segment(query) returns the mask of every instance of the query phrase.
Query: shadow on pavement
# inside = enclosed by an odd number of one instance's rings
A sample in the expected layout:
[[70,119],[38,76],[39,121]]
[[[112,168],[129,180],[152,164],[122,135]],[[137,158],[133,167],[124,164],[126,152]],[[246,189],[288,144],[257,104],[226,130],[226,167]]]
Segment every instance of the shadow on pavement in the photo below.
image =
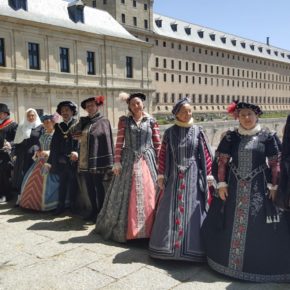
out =
[[71,217],[59,220],[53,220],[57,217],[51,215],[51,221],[45,222],[39,222],[27,228],[29,230],[39,231],[43,230],[48,231],[78,231],[87,230],[87,225],[85,225],[83,221],[75,217],[69,216]]

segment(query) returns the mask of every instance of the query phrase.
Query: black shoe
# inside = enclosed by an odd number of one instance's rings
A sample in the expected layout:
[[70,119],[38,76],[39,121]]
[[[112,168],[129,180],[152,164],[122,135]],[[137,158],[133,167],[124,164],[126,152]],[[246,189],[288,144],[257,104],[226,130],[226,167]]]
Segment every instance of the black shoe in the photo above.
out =
[[63,207],[58,207],[53,213],[53,215],[57,215],[55,216],[60,215],[65,212],[65,208]]
[[95,214],[91,214],[83,218],[84,221],[89,222],[96,223],[97,216]]

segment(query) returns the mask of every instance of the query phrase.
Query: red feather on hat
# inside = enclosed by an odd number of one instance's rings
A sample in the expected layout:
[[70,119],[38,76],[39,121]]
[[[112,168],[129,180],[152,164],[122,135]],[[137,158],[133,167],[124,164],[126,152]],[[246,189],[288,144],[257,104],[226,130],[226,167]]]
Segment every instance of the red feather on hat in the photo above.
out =
[[237,102],[235,101],[233,102],[232,103],[228,105],[227,110],[227,112],[231,115],[236,119],[237,117],[237,110],[236,112]]
[[102,96],[99,96],[95,97],[95,100],[98,105],[103,105],[104,103],[105,97],[101,95]]

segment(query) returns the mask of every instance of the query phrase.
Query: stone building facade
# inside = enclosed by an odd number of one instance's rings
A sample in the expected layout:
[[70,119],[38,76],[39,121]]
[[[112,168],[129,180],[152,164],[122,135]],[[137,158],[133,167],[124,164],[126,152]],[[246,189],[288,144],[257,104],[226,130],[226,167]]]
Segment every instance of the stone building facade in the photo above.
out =
[[174,102],[182,96],[186,95],[192,99],[195,112],[224,112],[228,103],[235,99],[253,102],[261,105],[265,111],[290,111],[290,51],[272,46],[268,43],[262,43],[226,33],[157,14],[153,10],[153,0],[84,0],[86,5],[107,11],[132,34],[144,41],[153,45],[152,52],[153,56],[151,64],[153,84],[155,90],[153,108],[154,113],[169,113]]
[[[117,124],[119,116],[127,112],[127,106],[118,99],[120,91],[142,91],[147,95],[152,95],[152,82],[150,77],[151,45],[137,39],[126,30],[107,12],[83,6],[80,0],[70,3],[60,0],[5,0],[0,2],[0,102],[8,104],[14,117],[18,122],[23,119],[25,110],[31,107],[36,109],[41,113],[54,113],[58,102],[68,99],[80,104],[83,99],[97,95],[106,95],[106,101],[102,112],[112,121],[113,127]],[[150,97],[146,106],[151,108]]]

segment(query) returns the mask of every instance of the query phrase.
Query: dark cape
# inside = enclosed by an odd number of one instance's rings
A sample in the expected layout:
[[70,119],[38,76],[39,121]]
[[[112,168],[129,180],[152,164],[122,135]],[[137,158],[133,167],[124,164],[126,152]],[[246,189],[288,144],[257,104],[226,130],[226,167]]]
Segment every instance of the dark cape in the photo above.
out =
[[80,145],[80,158],[78,166],[78,170],[81,172],[86,171],[93,173],[104,173],[113,166],[113,158],[114,150],[113,139],[110,122],[103,116],[99,112],[93,117],[81,117],[78,123],[72,128],[72,132],[80,132],[82,133]]
[[11,196],[11,186],[10,182],[11,174],[12,167],[13,167],[11,159],[11,150],[7,150],[3,148],[5,141],[9,142],[12,146],[13,144],[13,140],[14,140],[18,124],[16,123],[10,119],[6,119],[0,126],[0,185],[1,183],[0,192],[0,197],[5,196],[8,200]]
[[25,174],[34,162],[32,158],[36,151],[40,149],[39,139],[43,131],[43,126],[39,125],[38,127],[31,129],[31,133],[29,138],[25,139],[20,143],[14,145],[13,155],[17,157],[14,166],[14,172],[12,182],[13,188],[20,192],[21,185]]
[[65,122],[57,123],[54,128],[55,129],[53,137],[51,142],[50,149],[50,154],[47,163],[51,164],[51,168],[50,172],[56,174],[61,174],[64,164],[70,163],[70,155],[72,151],[78,152],[78,141],[73,139],[69,129],[76,123],[76,119],[72,119],[67,125]]

